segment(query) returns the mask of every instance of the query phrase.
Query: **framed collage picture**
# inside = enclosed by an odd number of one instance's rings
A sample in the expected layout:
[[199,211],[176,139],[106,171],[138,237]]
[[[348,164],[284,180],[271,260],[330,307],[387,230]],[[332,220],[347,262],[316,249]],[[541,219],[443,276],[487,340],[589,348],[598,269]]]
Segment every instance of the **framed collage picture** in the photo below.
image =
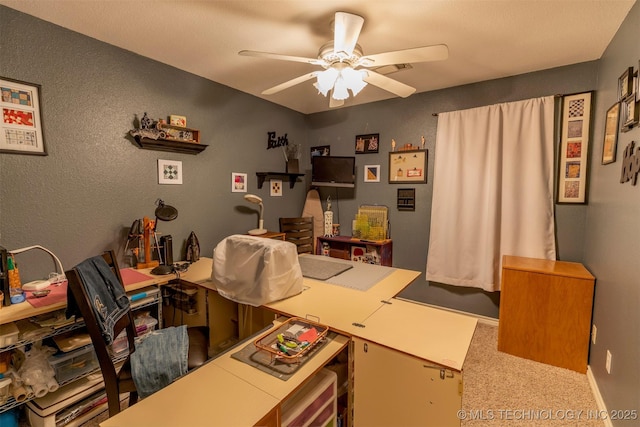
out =
[[562,104],[562,127],[559,161],[559,170],[557,196],[557,203],[586,203],[586,190],[590,127],[592,92],[583,93],[564,96]]
[[0,107],[2,111],[2,119],[0,133],[0,152],[7,153],[41,155],[47,155],[44,140],[42,123],[40,99],[40,85],[28,83],[6,78],[0,76]]
[[379,134],[368,134],[366,135],[357,135],[355,142],[355,154],[378,153],[379,149]]
[[427,150],[411,150],[409,151],[389,152],[389,183],[427,183]]

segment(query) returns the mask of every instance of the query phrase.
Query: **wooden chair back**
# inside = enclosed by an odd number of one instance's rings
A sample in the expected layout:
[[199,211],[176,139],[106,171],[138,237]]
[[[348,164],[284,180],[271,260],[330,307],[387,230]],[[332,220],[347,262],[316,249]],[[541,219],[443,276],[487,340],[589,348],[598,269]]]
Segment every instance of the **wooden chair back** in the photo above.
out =
[[[85,323],[97,356],[104,380],[110,417],[120,412],[120,394],[130,392],[129,405],[133,405],[137,400],[138,396],[131,375],[129,355],[125,360],[121,368],[119,363],[115,364],[99,327],[84,285],[76,268],[65,272],[68,282],[69,289],[73,294],[76,303]],[[137,335],[134,320],[130,309],[114,326],[114,339],[121,331],[126,330],[130,355],[135,349],[134,339]],[[103,254],[103,258],[112,269],[122,287],[122,277],[113,251],[108,251]]]
[[285,240],[295,244],[297,247],[297,253],[313,253],[314,230],[313,217],[308,217],[286,218],[279,218],[280,232],[285,232]]

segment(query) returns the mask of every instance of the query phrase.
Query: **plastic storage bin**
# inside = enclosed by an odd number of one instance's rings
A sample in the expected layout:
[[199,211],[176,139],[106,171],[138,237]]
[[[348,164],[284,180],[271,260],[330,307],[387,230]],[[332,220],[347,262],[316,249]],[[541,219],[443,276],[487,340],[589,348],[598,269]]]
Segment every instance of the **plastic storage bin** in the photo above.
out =
[[328,427],[337,427],[337,377],[336,373],[327,369],[322,369],[306,384],[295,394],[284,402],[282,408],[282,420],[281,425],[284,427],[305,427],[309,426]]
[[[134,319],[136,327],[136,332],[138,336],[142,336],[149,332],[153,331],[158,323],[157,319],[151,316],[142,316]],[[116,338],[113,342],[111,346],[111,352],[113,356],[117,356],[128,350],[128,342],[126,334],[126,331],[122,331]]]
[[51,356],[48,360],[55,373],[55,377],[59,384],[64,383],[72,379],[88,373],[98,368],[99,366],[96,354],[92,345],[72,351],[68,353],[59,354]]
[[6,324],[0,325],[0,348],[8,346],[14,344],[18,341],[19,337],[19,329],[15,323],[11,322]]

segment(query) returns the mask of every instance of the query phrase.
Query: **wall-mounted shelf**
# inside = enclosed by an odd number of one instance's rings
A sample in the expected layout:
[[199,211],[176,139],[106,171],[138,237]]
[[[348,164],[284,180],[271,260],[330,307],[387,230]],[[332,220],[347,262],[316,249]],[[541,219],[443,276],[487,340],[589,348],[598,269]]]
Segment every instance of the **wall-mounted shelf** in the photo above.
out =
[[205,150],[209,146],[205,144],[187,142],[175,141],[177,140],[155,139],[136,136],[134,138],[139,148],[160,151],[165,151],[190,154],[197,154]]
[[258,180],[258,189],[262,188],[264,182],[267,176],[285,176],[289,178],[289,186],[292,190],[298,177],[304,176],[306,174],[297,173],[275,172],[256,172]]

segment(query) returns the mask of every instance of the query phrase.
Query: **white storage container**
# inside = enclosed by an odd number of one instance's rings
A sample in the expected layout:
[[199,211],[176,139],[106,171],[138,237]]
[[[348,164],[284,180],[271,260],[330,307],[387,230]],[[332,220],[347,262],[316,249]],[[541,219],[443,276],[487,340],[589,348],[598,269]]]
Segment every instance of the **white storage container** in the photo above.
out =
[[0,325],[0,348],[14,344],[18,341],[19,335],[19,330],[15,323],[11,322],[6,324]]
[[306,384],[291,397],[284,402],[282,406],[282,420],[281,425],[284,427],[305,427],[309,426],[328,427],[337,427],[337,376],[335,372],[327,369],[322,369]]

